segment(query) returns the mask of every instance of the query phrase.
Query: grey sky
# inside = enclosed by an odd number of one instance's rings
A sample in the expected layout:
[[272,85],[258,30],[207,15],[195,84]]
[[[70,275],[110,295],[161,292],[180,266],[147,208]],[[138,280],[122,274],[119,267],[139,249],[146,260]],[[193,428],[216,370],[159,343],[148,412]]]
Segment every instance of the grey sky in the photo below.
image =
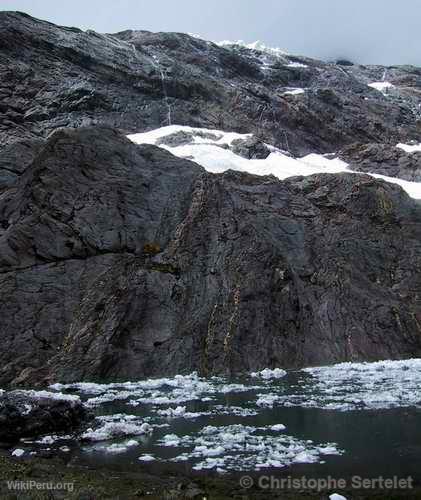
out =
[[248,42],[260,40],[268,45],[277,46],[291,53],[326,59],[348,58],[361,63],[396,64],[413,64],[421,66],[421,0],[260,0],[73,0],[64,2],[57,0],[0,0],[0,10],[20,10],[32,15],[58,24],[93,29],[100,32],[114,32],[129,28],[156,31],[194,32],[209,40],[242,39]]

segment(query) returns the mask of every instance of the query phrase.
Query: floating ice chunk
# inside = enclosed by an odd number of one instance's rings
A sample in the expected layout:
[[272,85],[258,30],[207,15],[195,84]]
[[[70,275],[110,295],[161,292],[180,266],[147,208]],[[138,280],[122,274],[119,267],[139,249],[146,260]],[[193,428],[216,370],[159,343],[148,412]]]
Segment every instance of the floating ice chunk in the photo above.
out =
[[146,462],[150,461],[154,461],[157,459],[151,455],[148,455],[146,454],[141,456],[137,459],[140,461],[144,461]]
[[20,457],[24,455],[25,454],[25,450],[21,449],[16,449],[10,454],[13,456]]
[[278,368],[273,369],[273,370],[267,368],[259,372],[255,372],[251,373],[251,376],[255,378],[259,377],[267,380],[272,379],[278,379],[283,377],[287,375],[287,373],[285,370]]
[[118,437],[133,435],[137,435],[148,434],[152,432],[152,427],[147,423],[135,423],[124,421],[118,422],[106,422],[100,427],[96,429],[91,428],[84,432],[81,437],[84,439],[92,441],[103,441]]
[[49,436],[45,436],[39,440],[36,441],[36,443],[41,444],[53,444],[58,438],[59,437],[55,436],[47,435]]
[[259,394],[256,402],[257,406],[262,407],[267,407],[272,408],[275,402],[277,402],[279,398],[279,396],[275,394]]
[[294,463],[315,463],[319,461],[318,456],[313,453],[311,453],[307,451],[300,452],[302,453],[297,454],[293,460]]
[[286,426],[282,424],[275,424],[277,425],[272,425],[270,428],[270,430],[277,432],[286,430]]
[[162,445],[168,447],[176,447],[180,446],[180,439],[177,435],[173,434],[168,434],[163,437],[161,441]]
[[109,453],[113,453],[117,454],[124,453],[127,451],[127,447],[123,444],[119,444],[115,443],[101,449],[103,449]]

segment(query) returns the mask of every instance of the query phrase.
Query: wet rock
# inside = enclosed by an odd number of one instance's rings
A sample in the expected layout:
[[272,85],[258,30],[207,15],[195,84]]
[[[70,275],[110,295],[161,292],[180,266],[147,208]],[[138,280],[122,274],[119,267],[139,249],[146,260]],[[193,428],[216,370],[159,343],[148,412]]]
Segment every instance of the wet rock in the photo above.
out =
[[[0,146],[28,139],[44,138],[59,127],[78,127],[98,124],[121,129],[128,133],[140,132],[175,123],[222,130],[255,133],[265,142],[298,155],[314,152],[330,153],[355,142],[405,142],[418,138],[421,131],[419,108],[420,70],[410,66],[386,68],[379,66],[349,65],[347,61],[330,63],[236,46],[224,47],[180,33],[155,33],[129,30],[111,35],[60,27],[17,12],[0,12],[0,70],[3,76],[0,85]],[[370,82],[381,81],[385,77],[396,86],[387,96],[367,86]],[[306,92],[298,96],[285,96],[281,89],[286,87],[303,88]],[[15,176],[0,172],[0,183],[11,186]]]
[[339,154],[340,157],[349,163],[351,169],[357,171],[375,173],[391,177],[395,177],[406,180],[416,182],[421,182],[421,152],[414,152],[408,153],[392,144],[374,143],[368,144],[354,144],[342,150]]
[[257,137],[253,136],[246,139],[237,139],[232,142],[231,149],[234,153],[247,159],[266,159],[270,155],[270,151],[268,147],[260,140]]
[[0,443],[13,443],[22,438],[34,438],[43,434],[61,432],[71,432],[76,430],[91,417],[78,397],[61,395],[46,392],[26,391],[12,391],[0,394]]

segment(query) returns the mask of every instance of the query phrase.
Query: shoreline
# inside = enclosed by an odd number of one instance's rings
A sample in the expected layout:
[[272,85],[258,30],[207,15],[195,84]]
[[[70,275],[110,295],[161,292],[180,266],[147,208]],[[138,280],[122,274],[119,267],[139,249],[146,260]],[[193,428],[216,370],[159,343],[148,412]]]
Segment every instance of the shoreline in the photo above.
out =
[[[58,457],[50,458],[35,457],[24,459],[16,459],[8,456],[6,450],[0,450],[0,498],[5,499],[36,498],[83,500],[102,498],[119,499],[188,499],[226,500],[231,499],[254,500],[276,499],[297,500],[315,498],[322,500],[328,500],[333,491],[326,492],[287,490],[270,490],[253,487],[249,489],[240,487],[239,475],[227,475],[223,476],[167,472],[164,466],[161,474],[154,474],[147,471],[140,466],[138,471],[124,471],[108,466],[95,467],[67,464]],[[421,500],[421,487],[417,484],[413,489],[397,491],[391,490],[371,490],[359,491],[348,489],[334,492],[342,495],[348,500],[391,499],[402,500],[406,499]],[[35,486],[28,490],[13,490],[8,487],[8,481],[27,484],[32,481],[37,484],[47,484],[55,485],[57,489],[40,490]]]

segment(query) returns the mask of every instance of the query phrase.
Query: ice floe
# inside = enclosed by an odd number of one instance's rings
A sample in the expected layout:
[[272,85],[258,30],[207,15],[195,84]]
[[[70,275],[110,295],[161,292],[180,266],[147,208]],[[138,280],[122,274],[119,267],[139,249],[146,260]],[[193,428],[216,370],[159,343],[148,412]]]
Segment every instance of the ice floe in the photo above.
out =
[[300,440],[276,431],[276,435],[270,434],[271,428],[259,428],[238,424],[227,426],[207,426],[203,428],[195,435],[182,436],[172,435],[165,436],[158,444],[162,446],[174,446],[180,448],[191,448],[191,451],[184,452],[172,459],[174,462],[190,460],[194,462],[193,470],[217,469],[221,472],[225,470],[237,471],[284,467],[297,463],[315,463],[323,461],[324,455],[339,455],[343,453],[334,443],[316,446],[313,442]]
[[[51,390],[72,391],[97,413],[96,424],[82,434],[82,440],[90,442],[83,447],[84,451],[96,450],[110,455],[127,453],[139,446],[139,462],[157,461],[190,462],[195,470],[214,470],[218,472],[253,470],[284,467],[306,463],[323,463],[328,455],[343,454],[340,443],[317,443],[292,434],[290,427],[283,424],[282,408],[296,407],[335,411],[368,411],[404,407],[421,407],[421,359],[400,361],[384,361],[372,363],[346,363],[287,372],[280,368],[262,370],[232,379],[221,377],[202,378],[195,374],[110,384],[75,384],[54,386]],[[37,442],[60,450],[59,435],[41,437]],[[268,425],[262,426],[261,422],[267,415],[270,419]],[[110,405],[119,409],[109,415]],[[309,162],[319,161],[310,157]]]
[[134,436],[152,433],[153,429],[151,425],[145,422],[134,421],[134,419],[124,415],[117,415],[119,416],[103,417],[96,417],[102,424],[96,428],[89,428],[82,434],[81,438],[85,440],[94,441],[104,441],[125,436]]
[[259,372],[255,372],[251,373],[251,377],[257,378],[259,377],[263,379],[277,379],[285,377],[288,374],[285,370],[278,368],[273,369],[273,370],[267,368]]
[[20,457],[24,455],[25,454],[25,450],[21,449],[16,449],[12,451],[11,455],[16,457]]

